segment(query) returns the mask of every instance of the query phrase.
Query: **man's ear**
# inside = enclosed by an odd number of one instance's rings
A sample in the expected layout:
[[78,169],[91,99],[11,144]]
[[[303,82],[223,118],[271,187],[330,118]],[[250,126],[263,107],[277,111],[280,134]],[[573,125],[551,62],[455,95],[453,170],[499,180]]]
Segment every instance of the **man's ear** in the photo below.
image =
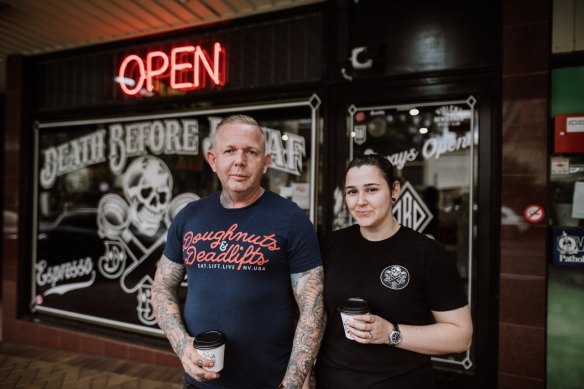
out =
[[206,155],[207,162],[208,162],[214,173],[215,171],[216,173],[216,167],[215,169],[216,163],[216,157],[212,150],[209,150]]
[[268,154],[264,156],[264,163],[263,174],[266,174],[272,159],[271,154]]

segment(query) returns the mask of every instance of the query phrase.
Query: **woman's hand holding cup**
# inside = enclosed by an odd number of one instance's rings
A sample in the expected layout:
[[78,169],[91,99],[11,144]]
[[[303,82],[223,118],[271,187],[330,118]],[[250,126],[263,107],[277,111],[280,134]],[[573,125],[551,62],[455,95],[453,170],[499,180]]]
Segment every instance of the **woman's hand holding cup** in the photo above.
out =
[[352,316],[350,320],[347,323],[347,327],[352,336],[352,339],[359,343],[366,344],[388,344],[388,335],[392,325],[386,320],[376,315],[370,314],[365,314],[363,315],[358,315]]

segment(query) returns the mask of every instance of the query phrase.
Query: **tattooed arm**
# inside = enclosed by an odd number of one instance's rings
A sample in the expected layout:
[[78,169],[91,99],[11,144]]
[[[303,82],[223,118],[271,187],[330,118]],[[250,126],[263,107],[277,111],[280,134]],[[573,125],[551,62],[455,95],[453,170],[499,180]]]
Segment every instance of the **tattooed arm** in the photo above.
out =
[[293,293],[299,307],[300,314],[296,329],[292,350],[287,370],[282,383],[286,389],[297,389],[301,388],[314,363],[321,342],[326,320],[325,315],[323,297],[323,268],[320,266],[305,272],[291,275]]
[[168,339],[170,344],[174,351],[180,359],[186,372],[198,381],[203,381],[218,378],[219,374],[206,371],[201,367],[208,367],[212,366],[212,361],[205,359],[198,354],[192,345],[193,339],[185,328],[180,310],[180,306],[178,300],[178,289],[184,278],[185,274],[184,265],[173,262],[163,255],[159,262],[152,288],[152,302],[154,313],[160,327]]

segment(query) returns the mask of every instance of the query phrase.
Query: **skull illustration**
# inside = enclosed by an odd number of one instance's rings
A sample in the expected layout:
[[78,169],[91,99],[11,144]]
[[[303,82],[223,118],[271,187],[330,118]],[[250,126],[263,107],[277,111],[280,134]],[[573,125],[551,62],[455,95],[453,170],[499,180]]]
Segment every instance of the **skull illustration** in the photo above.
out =
[[173,185],[172,176],[168,168],[164,162],[157,158],[152,156],[146,156],[135,159],[129,166],[124,174],[123,181],[123,188],[125,196],[130,203],[130,218],[132,223],[141,234],[151,237],[158,231],[161,222],[168,208],[172,194],[172,187]]
[[398,266],[394,266],[390,269],[390,273],[391,277],[395,278],[399,277],[402,273],[401,268]]

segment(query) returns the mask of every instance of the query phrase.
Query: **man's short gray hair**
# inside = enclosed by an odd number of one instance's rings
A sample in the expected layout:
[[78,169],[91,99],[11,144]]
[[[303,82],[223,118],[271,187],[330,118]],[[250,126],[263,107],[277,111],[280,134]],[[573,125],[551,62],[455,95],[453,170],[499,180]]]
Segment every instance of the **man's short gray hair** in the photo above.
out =
[[219,122],[216,128],[211,140],[214,146],[216,136],[220,129],[222,127],[229,124],[239,123],[240,124],[245,124],[257,127],[261,135],[264,140],[264,144],[266,141],[266,137],[263,131],[257,121],[253,118],[247,115],[237,114],[238,115],[233,115],[226,117]]

